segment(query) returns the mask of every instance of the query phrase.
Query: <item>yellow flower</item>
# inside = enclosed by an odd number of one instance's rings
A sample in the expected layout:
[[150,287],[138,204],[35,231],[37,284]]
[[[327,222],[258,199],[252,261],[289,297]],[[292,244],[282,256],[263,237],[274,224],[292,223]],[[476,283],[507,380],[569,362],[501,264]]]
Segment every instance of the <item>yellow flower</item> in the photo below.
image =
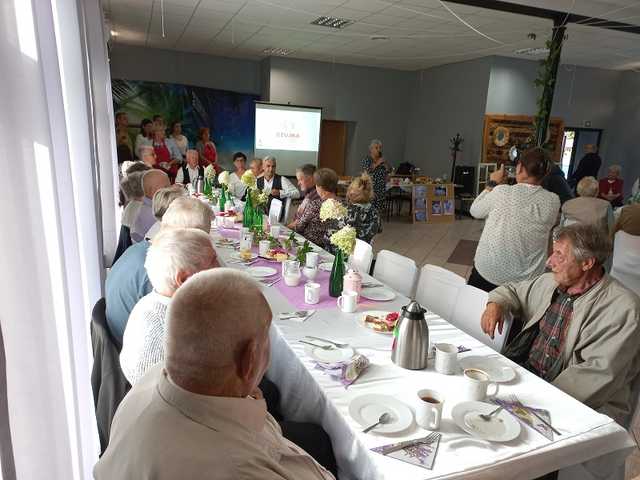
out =
[[208,165],[204,170],[204,174],[205,178],[212,182],[214,181],[216,175],[215,170],[212,165]]
[[254,188],[256,185],[256,180],[255,176],[251,170],[246,170],[243,174],[241,178],[241,182],[245,185],[250,188]]
[[343,204],[338,201],[334,199],[327,199],[322,203],[320,211],[320,218],[323,222],[329,219],[341,219],[345,217],[347,213],[347,209]]
[[356,231],[354,227],[350,226],[345,226],[340,230],[331,235],[330,240],[331,244],[335,246],[341,250],[346,255],[350,255],[354,252],[356,237]]

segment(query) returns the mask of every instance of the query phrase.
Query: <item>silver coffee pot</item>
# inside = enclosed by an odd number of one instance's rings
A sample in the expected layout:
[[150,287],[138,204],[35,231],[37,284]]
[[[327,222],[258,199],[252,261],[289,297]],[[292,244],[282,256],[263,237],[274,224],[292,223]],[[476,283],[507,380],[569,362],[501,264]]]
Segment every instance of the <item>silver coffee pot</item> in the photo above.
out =
[[195,186],[195,192],[199,194],[202,194],[204,189],[204,178],[201,176],[200,176],[196,179]]
[[402,308],[402,311],[397,323],[396,332],[392,348],[391,358],[394,363],[401,367],[414,370],[426,368],[429,349],[429,331],[425,315],[426,310],[419,305],[416,301],[412,301],[410,304]]

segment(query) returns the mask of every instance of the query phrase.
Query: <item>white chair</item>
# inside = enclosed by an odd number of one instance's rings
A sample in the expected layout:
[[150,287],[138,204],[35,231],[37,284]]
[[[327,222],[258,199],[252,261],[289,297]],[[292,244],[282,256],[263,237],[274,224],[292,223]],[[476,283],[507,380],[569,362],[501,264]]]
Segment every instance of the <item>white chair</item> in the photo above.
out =
[[415,295],[416,300],[424,307],[451,323],[454,308],[460,287],[466,284],[465,278],[453,272],[438,266],[427,264],[421,269]]
[[356,239],[354,251],[349,260],[351,265],[357,269],[360,272],[364,274],[369,274],[370,269],[373,258],[373,249],[371,245],[360,239]]
[[458,295],[450,322],[458,328],[498,352],[501,352],[506,343],[512,323],[512,316],[507,314],[504,322],[502,335],[499,333],[497,327],[495,332],[494,339],[484,333],[481,328],[481,317],[485,309],[488,298],[488,293],[473,286],[469,285],[464,285],[459,288]]
[[635,236],[619,230],[615,235],[614,244],[612,266],[610,275],[619,281],[625,286],[640,296],[640,236]]
[[283,223],[285,225],[289,224],[290,220],[290,212],[292,203],[292,199],[291,198],[287,198],[285,202],[284,212]]
[[386,250],[381,250],[377,255],[373,273],[373,277],[384,283],[399,293],[408,297],[412,296],[418,269],[414,260],[408,258],[393,252]]
[[269,211],[269,216],[268,214],[269,221],[272,225],[280,223],[280,219],[283,207],[283,203],[280,199],[272,198]]

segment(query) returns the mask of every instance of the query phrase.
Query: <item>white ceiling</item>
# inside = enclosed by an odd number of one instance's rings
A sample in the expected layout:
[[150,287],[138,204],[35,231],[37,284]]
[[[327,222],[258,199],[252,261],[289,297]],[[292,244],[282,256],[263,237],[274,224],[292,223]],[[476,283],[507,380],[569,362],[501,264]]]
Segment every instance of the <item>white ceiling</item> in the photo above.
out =
[[[241,58],[260,59],[267,57],[262,51],[268,47],[292,49],[289,57],[410,70],[416,70],[491,55],[517,56],[513,51],[523,47],[542,46],[552,32],[552,21],[433,0],[164,0],[164,39],[162,33],[161,0],[103,0],[104,9],[111,29],[118,33],[111,41],[126,44]],[[570,24],[562,56],[563,63],[611,69],[640,69],[640,35]],[[640,0],[511,0],[516,3],[564,11],[640,25]],[[321,14],[354,19],[354,24],[339,30],[309,24]],[[372,35],[388,36],[388,40],[371,40]],[[526,37],[531,31],[538,35],[534,42]]]

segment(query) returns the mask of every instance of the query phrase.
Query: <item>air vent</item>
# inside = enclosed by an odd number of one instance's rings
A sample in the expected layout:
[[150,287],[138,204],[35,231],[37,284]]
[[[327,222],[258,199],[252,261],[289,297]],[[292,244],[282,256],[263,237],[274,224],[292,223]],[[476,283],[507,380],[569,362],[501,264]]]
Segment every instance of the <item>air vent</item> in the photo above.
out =
[[309,23],[315,25],[322,26],[330,28],[339,29],[345,28],[345,27],[354,23],[354,21],[349,19],[327,16],[321,16]]
[[527,47],[529,48],[524,48],[515,50],[514,53],[518,55],[529,56],[537,56],[545,54],[548,54],[550,50],[548,48],[544,47]]
[[292,51],[291,49],[284,48],[268,47],[263,50],[262,53],[269,56],[285,56],[289,55]]

